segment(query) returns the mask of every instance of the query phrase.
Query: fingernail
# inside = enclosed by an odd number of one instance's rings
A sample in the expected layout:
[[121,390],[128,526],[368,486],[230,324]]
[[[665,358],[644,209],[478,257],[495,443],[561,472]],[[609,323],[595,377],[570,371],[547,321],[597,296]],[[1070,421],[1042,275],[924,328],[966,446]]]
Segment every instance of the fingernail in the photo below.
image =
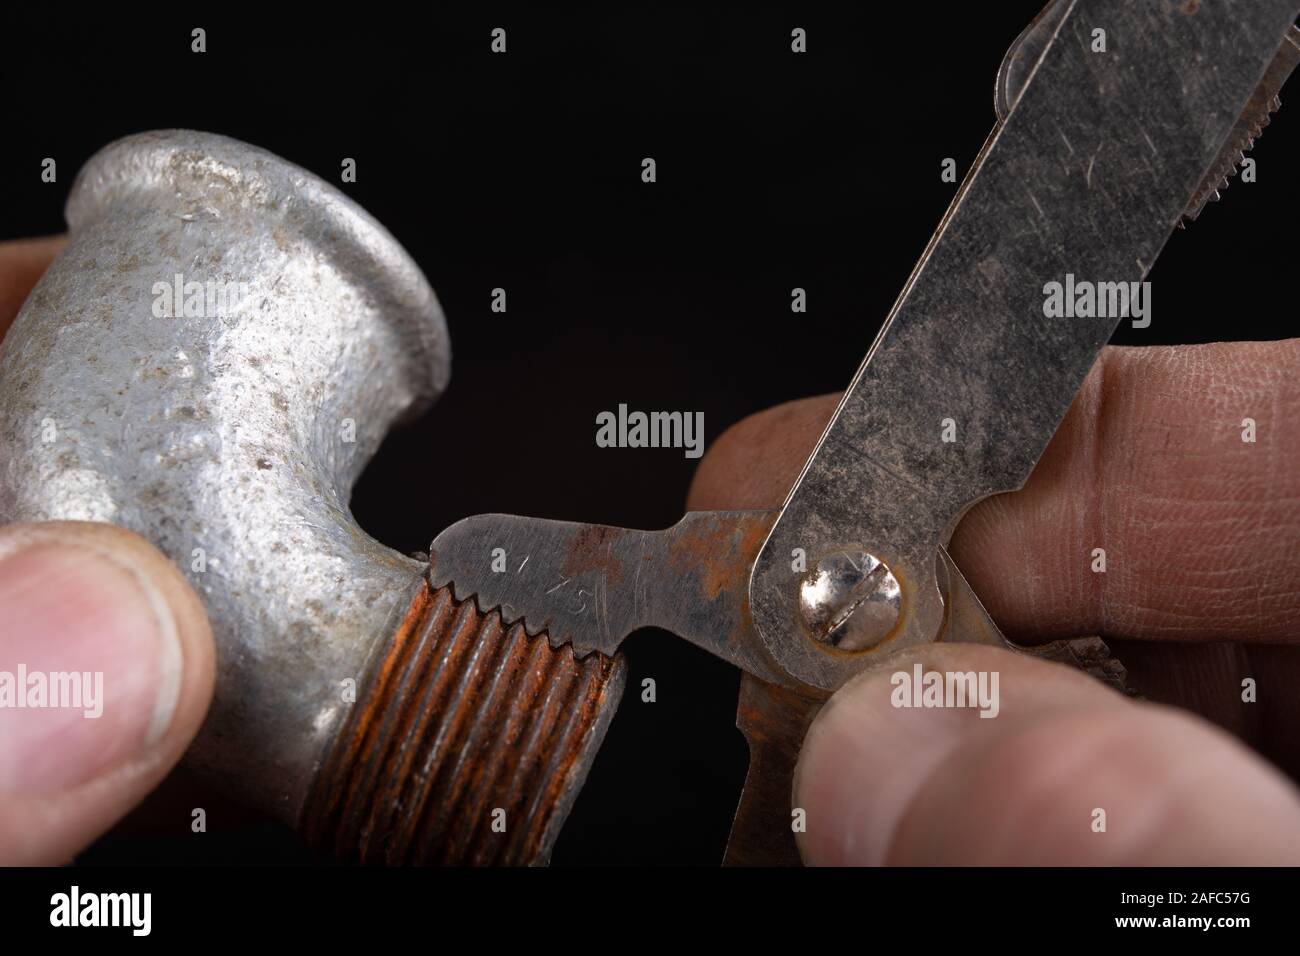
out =
[[181,680],[182,651],[175,621],[167,601],[144,572],[128,565],[129,556],[107,555],[68,542],[37,539],[0,543],[0,743],[0,793],[44,793],[76,786],[146,750],[165,733],[177,708]]
[[808,733],[796,767],[793,790],[795,806],[804,809],[805,832],[797,835],[800,852],[807,865],[882,865],[887,862],[891,840],[909,803],[931,773],[953,750],[969,726],[964,713],[950,709],[898,708],[891,703],[891,667],[861,674],[838,692],[819,714]]

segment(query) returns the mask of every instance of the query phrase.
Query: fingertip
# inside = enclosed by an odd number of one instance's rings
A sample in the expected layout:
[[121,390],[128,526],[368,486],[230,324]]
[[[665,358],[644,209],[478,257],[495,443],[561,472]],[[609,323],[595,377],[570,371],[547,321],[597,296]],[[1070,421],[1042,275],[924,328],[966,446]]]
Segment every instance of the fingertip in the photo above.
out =
[[749,416],[734,424],[713,442],[697,468],[688,495],[687,510],[740,510],[777,508],[781,504],[824,429],[839,399],[838,395],[825,395],[788,402]]
[[63,861],[112,824],[161,780],[184,752],[206,713],[215,680],[212,636],[199,599],[174,566],[142,538],[109,525],[80,522],[10,525],[0,530],[0,602],[5,614],[0,630],[0,682],[8,676],[11,702],[19,705],[0,711],[6,745],[0,753],[0,859],[7,863],[55,863]]
[[[795,802],[805,810],[806,830],[798,838],[804,861],[816,865],[1096,865],[1233,865],[1300,862],[1300,802],[1291,783],[1228,735],[1180,711],[1125,699],[1077,670],[992,648],[934,645],[904,653],[845,686],[818,717],[810,730],[796,771]],[[997,715],[985,720],[974,706],[897,706],[894,674],[913,674],[918,664],[925,674],[998,673]]]
[[[806,811],[806,829],[797,837],[804,862],[810,865],[880,865],[889,861],[895,836],[911,806],[926,783],[972,735],[985,730],[1006,712],[1007,703],[1005,673],[1022,668],[1022,658],[992,647],[935,644],[900,652],[854,678],[834,695],[810,727],[795,770],[795,801]],[[998,676],[995,683],[985,679],[995,717],[981,718],[977,707],[923,706],[923,678],[932,672]],[[1055,698],[1059,705],[1068,695]]]

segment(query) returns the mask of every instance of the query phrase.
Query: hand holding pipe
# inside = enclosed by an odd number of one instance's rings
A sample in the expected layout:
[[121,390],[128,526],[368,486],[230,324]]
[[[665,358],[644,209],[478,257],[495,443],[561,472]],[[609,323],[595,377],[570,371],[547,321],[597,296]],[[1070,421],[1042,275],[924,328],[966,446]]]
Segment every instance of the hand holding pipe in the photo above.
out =
[[223,136],[166,130],[129,137],[103,149],[81,170],[66,206],[72,239],[27,300],[0,349],[0,521],[86,520],[111,522],[144,535],[180,566],[205,604],[218,644],[217,688],[212,709],[187,759],[240,797],[285,819],[347,859],[381,862],[545,863],[621,695],[625,672],[620,659],[575,656],[427,584],[424,565],[382,546],[360,530],[347,508],[352,485],[392,424],[426,410],[446,386],[451,362],[446,325],[435,295],[413,260],[375,220],[331,185],[269,153]]

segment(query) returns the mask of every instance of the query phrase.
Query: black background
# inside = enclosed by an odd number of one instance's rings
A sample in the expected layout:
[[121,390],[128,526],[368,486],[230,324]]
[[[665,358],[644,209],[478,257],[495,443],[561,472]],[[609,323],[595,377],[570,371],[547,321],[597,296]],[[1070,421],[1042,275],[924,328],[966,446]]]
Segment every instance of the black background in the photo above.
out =
[[[439,530],[466,514],[501,511],[656,529],[679,518],[695,465],[677,449],[597,449],[594,416],[625,401],[633,409],[703,410],[709,442],[745,415],[782,401],[844,388],[956,189],[938,175],[945,156],[964,174],[993,124],[992,83],[1003,53],[1040,4],[1004,1],[994,4],[862,4],[841,8],[604,8],[562,13],[485,5],[468,12],[306,8],[280,21],[253,5],[237,18],[200,12],[124,17],[4,15],[0,57],[5,104],[0,170],[0,239],[61,231],[63,202],[76,169],[98,148],[128,133],[176,126],[220,132],[267,148],[339,185],[390,229],[426,271],[448,315],[454,355],[451,388],[425,420],[389,439],[355,491],[354,509],[364,528],[404,552],[424,549]],[[629,692],[558,846],[554,862],[718,862],[745,770],[745,746],[733,726],[738,674],[665,633],[642,632],[627,642],[630,688],[655,677],[657,704]],[[1137,345],[1280,337],[1292,330],[1293,305],[1279,303],[1295,264],[1288,233],[1297,204],[1300,125],[1284,109],[1256,149],[1258,183],[1236,184],[1187,231],[1175,233],[1153,271],[1154,321],[1148,330],[1120,329],[1115,342]],[[195,797],[184,773],[83,857],[87,862],[307,860],[289,831],[207,794]],[[209,808],[207,839],[189,833],[189,806]],[[790,313],[790,289],[807,289],[808,314]],[[342,157],[357,159],[358,182],[339,183]],[[205,27],[208,53],[190,53],[190,29]],[[489,32],[507,29],[508,54],[492,55]],[[808,53],[790,53],[790,30],[807,29]],[[58,183],[40,182],[42,158],[57,158]],[[507,289],[508,313],[490,312],[491,289]],[[641,182],[641,158],[656,158],[658,182]]]

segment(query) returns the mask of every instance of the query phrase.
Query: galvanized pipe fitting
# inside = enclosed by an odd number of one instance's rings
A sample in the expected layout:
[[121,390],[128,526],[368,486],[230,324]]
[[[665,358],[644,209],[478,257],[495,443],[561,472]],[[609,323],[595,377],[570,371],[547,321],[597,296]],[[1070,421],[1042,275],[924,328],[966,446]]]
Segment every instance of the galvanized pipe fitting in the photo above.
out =
[[[448,383],[451,352],[442,311],[421,270],[382,226],[334,187],[269,153],[219,135],[169,130],[129,137],[101,150],[80,172],[66,207],[71,241],[32,293],[0,349],[0,521],[75,519],[111,522],[142,534],[178,563],[203,599],[219,644],[215,703],[188,759],[245,798],[298,825],[325,763],[349,748],[339,736],[357,732],[353,699],[372,702],[395,635],[428,593],[423,565],[380,545],[358,528],[347,507],[353,483],[391,424],[425,410]],[[608,718],[561,746],[577,748],[555,787],[577,789]],[[536,822],[549,836],[519,863],[544,860],[571,797]],[[401,722],[378,731],[389,749],[408,746]],[[601,685],[616,706],[621,669],[611,666]],[[458,744],[450,731],[410,746],[426,750]],[[437,825],[453,829],[478,823],[443,819]],[[421,837],[437,850],[441,837],[426,833]],[[418,694],[418,685],[385,692]]]

